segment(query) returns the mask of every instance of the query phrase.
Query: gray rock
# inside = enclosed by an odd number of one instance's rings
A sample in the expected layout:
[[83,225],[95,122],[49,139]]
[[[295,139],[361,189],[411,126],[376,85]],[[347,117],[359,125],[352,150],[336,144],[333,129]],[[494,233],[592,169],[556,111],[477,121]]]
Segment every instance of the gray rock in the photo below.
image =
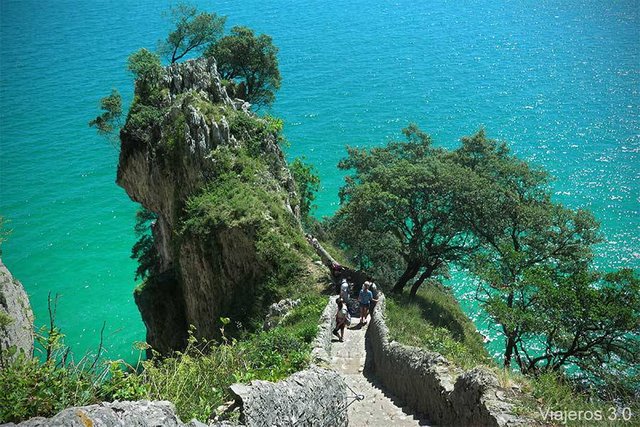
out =
[[345,409],[346,403],[346,386],[340,375],[333,371],[315,367],[296,373],[284,380],[274,383],[263,381],[253,381],[250,386],[234,384],[231,388],[241,406],[241,419],[247,427],[277,426],[346,426],[348,422]]
[[28,297],[21,283],[16,279],[12,275],[5,266],[0,258],[0,350],[2,354],[6,354],[7,350],[14,346],[18,351],[22,351],[27,355],[32,356],[34,345],[33,318],[33,314]]
[[169,427],[180,427],[184,426],[175,413],[175,409],[172,403],[165,401],[140,401],[130,402],[122,402],[104,403],[80,407],[67,408],[53,417],[47,419],[39,417],[17,424],[21,427],[117,427],[125,426],[138,427],[154,427],[158,426]]
[[[175,413],[175,407],[171,402],[165,401],[143,401],[104,402],[94,405],[67,408],[50,418],[37,417],[16,425],[21,427],[154,427],[243,427],[239,425],[224,422],[220,423],[205,424],[194,419],[187,423],[183,423]],[[7,427],[15,427],[13,423],[1,425]]]
[[269,307],[268,312],[263,325],[263,329],[267,331],[277,326],[283,321],[293,308],[300,304],[300,300],[283,299],[283,300],[273,304]]
[[337,309],[335,301],[337,295],[328,297],[328,302],[320,317],[319,322],[318,332],[312,344],[312,359],[316,364],[329,365],[331,358],[330,354],[332,346],[331,345],[332,336],[331,332],[335,327],[335,316]]

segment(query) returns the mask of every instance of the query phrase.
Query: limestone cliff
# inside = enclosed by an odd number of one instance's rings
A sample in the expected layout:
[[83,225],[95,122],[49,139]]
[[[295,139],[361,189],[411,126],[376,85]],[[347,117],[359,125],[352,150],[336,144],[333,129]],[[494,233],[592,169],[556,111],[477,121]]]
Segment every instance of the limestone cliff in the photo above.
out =
[[34,343],[33,322],[33,315],[27,294],[19,281],[15,279],[5,266],[0,258],[0,354],[5,355],[14,345],[16,350],[25,352],[25,354],[30,356],[33,352]]
[[152,228],[154,245],[150,275],[136,292],[135,299],[147,328],[147,341],[160,352],[183,347],[189,325],[195,325],[197,336],[216,337],[221,316],[229,317],[234,321],[247,321],[270,297],[269,293],[284,280],[287,273],[282,257],[295,257],[306,249],[299,227],[294,184],[279,146],[278,122],[258,118],[248,110],[248,104],[229,98],[217,73],[214,60],[202,59],[167,66],[159,78],[139,77],[136,83],[136,95],[121,135],[121,146],[117,182],[131,197],[158,216]]

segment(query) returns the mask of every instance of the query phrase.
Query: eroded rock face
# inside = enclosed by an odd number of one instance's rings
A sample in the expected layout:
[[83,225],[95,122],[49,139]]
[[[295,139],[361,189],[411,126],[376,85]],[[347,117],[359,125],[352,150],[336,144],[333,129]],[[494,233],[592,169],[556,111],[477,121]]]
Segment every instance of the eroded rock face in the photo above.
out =
[[33,352],[34,343],[33,322],[33,314],[28,297],[21,283],[16,279],[12,275],[5,266],[0,258],[0,348],[3,355],[13,346],[19,351],[24,351],[25,354],[30,356]]
[[[195,325],[197,337],[215,338],[219,330],[219,317],[230,317],[244,306],[251,306],[256,290],[270,273],[270,266],[257,256],[255,230],[250,224],[233,227],[212,227],[206,234],[194,235],[183,232],[184,213],[188,199],[203,190],[217,185],[220,176],[229,172],[227,164],[216,153],[233,151],[245,146],[244,135],[236,134],[229,122],[229,116],[245,115],[251,117],[247,104],[230,99],[221,83],[214,61],[202,58],[168,66],[151,103],[154,119],[145,121],[143,113],[133,118],[134,106],[121,133],[121,151],[118,169],[117,184],[124,188],[130,197],[158,216],[152,228],[158,259],[151,279],[135,293],[135,298],[147,329],[147,341],[162,354],[185,346],[189,325]],[[254,155],[265,168],[256,179],[261,188],[282,200],[282,208],[296,223],[298,219],[296,209],[291,202],[295,196],[295,186],[274,133],[258,142],[260,152]],[[136,95],[143,89],[139,80],[136,84]],[[242,175],[241,171],[233,169],[234,174]]]
[[270,426],[348,426],[346,407],[346,386],[340,375],[333,371],[314,367],[307,370],[296,373],[284,380],[274,383],[266,381],[252,381],[250,385],[234,384],[231,388],[241,405],[241,419],[244,425],[253,427]]
[[[126,426],[149,427],[161,426],[166,427],[200,427],[206,425],[195,420],[185,424],[176,416],[174,405],[166,401],[138,401],[130,402],[122,402],[104,403],[81,407],[73,407],[65,409],[53,417],[49,418],[36,417],[17,425],[21,427],[84,427],[88,426],[117,427]],[[11,422],[8,426],[15,426]]]

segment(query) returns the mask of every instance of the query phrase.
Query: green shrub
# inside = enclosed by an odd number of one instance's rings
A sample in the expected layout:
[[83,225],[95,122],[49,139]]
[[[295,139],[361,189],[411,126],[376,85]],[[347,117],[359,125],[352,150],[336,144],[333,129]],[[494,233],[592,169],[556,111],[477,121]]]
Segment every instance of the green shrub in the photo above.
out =
[[135,368],[132,367],[124,362],[120,360],[118,361],[112,361],[108,362],[109,370],[109,375],[105,381],[100,385],[100,391],[103,399],[110,401],[115,400],[137,400],[148,396],[148,385],[143,382],[143,377],[138,375]]
[[238,382],[245,383],[254,380],[278,381],[293,373],[306,368],[310,359],[311,343],[316,336],[318,320],[325,303],[324,298],[314,294],[307,289],[300,305],[294,308],[281,325],[269,331],[248,335],[241,341],[223,339],[221,344],[198,341],[191,335],[186,351],[176,352],[172,357],[144,362],[143,383],[150,399],[170,400],[175,404],[178,415],[184,420],[195,418],[204,422],[213,417],[216,407],[233,398],[228,389],[230,385]]
[[182,420],[198,419],[202,421],[207,421],[216,407],[223,403],[231,397],[227,390],[229,385],[236,381],[236,374],[246,370],[247,366],[237,352],[235,345],[225,344],[213,347],[210,351],[206,353],[198,347],[198,343],[192,336],[187,347],[184,352],[177,352],[171,357],[143,362],[144,371],[142,377],[150,399],[169,400],[175,404],[177,413]]
[[100,401],[102,397],[100,387],[95,383],[100,372],[87,370],[84,363],[76,364],[62,364],[52,360],[43,362],[20,353],[0,371],[0,422],[16,422],[36,416],[49,417],[69,406],[74,406],[92,404]]

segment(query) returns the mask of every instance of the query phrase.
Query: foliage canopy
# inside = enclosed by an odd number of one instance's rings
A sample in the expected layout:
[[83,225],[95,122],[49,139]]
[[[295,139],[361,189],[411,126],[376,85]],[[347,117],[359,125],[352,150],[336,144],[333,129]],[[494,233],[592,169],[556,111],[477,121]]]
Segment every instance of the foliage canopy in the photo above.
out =
[[277,58],[278,48],[274,45],[270,36],[263,34],[257,36],[251,28],[240,26],[232,27],[231,33],[210,46],[204,55],[214,57],[217,62],[219,72],[222,78],[229,81],[231,89],[236,96],[259,106],[271,105],[275,98],[275,93],[281,86],[281,76],[279,71]]
[[223,34],[226,21],[226,17],[216,15],[215,13],[199,12],[196,7],[185,3],[181,3],[170,9],[171,20],[175,28],[167,37],[164,41],[159,42],[159,53],[163,56],[165,56],[173,63],[181,59],[191,52],[196,52],[201,51],[211,44],[218,40]]

